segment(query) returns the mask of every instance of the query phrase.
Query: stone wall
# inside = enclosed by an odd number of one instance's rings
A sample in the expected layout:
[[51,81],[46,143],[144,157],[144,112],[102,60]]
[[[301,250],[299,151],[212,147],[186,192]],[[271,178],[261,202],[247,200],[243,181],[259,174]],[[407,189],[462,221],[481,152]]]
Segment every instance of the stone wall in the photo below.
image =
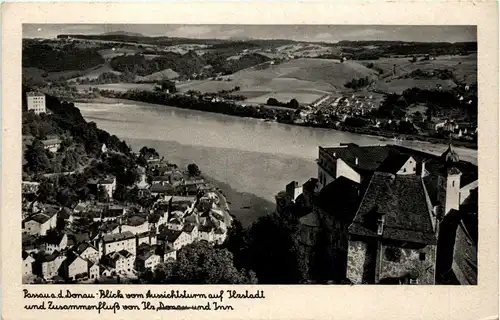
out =
[[348,246],[347,276],[347,278],[355,284],[359,284],[362,283],[363,279],[364,268],[366,255],[367,247],[366,243],[359,241],[351,241],[350,239]]
[[[437,246],[427,246],[420,248],[403,248],[390,245],[384,244],[381,246],[379,280],[391,278],[404,278],[411,272],[416,271],[419,275],[418,280],[420,284],[435,284],[436,247]],[[395,261],[390,261],[386,253],[387,248],[392,248],[400,252],[400,257]],[[420,258],[424,258],[423,255],[425,255],[425,260],[421,260]]]

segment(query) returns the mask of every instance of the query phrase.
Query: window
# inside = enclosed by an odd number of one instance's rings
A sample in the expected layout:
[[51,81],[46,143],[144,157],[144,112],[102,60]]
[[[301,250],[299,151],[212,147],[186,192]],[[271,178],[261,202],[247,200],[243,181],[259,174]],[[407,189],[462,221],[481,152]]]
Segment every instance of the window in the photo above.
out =
[[387,261],[398,262],[400,261],[401,257],[401,249],[396,247],[387,247],[385,250],[385,257]]
[[383,215],[382,217],[378,219],[377,229],[377,233],[378,235],[382,235],[383,231],[384,219]]
[[456,186],[455,185],[455,181],[452,181],[452,187]]
[[426,256],[425,252],[420,252],[419,256],[419,260],[421,261],[425,261],[426,257]]
[[406,172],[406,168],[403,168],[403,172]]

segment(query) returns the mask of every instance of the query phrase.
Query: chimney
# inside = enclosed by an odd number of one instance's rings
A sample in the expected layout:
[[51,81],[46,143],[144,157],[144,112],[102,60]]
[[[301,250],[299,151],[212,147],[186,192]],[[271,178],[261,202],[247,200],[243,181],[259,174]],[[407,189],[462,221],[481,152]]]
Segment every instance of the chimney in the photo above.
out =
[[355,159],[355,165],[358,165],[359,163],[359,159],[357,156]]

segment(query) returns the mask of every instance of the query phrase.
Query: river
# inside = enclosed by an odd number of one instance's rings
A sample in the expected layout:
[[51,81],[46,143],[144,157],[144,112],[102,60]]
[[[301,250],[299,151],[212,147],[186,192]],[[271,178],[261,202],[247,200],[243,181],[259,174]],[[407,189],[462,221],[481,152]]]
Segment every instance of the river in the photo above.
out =
[[[227,183],[235,190],[253,195],[272,202],[276,193],[283,189],[286,184],[295,179],[301,183],[317,175],[315,160],[318,154],[318,146],[337,146],[341,143],[351,142],[361,145],[385,144],[391,141],[382,138],[324,129],[295,126],[205,112],[132,102],[122,103],[75,103],[87,121],[94,121],[99,127],[123,139],[136,150],[146,145],[154,148],[167,159],[181,166],[194,162],[200,167],[201,171],[219,181]],[[415,141],[404,141],[402,145],[434,153],[442,153],[447,146]],[[455,149],[463,160],[477,163],[477,150],[462,148]]]

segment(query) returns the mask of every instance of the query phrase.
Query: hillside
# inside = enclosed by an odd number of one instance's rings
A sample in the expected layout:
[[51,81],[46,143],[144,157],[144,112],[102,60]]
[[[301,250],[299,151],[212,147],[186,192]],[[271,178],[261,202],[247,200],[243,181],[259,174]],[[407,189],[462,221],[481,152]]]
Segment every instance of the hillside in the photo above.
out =
[[175,79],[179,77],[179,74],[171,69],[164,69],[166,70],[159,71],[146,76],[136,76],[135,81],[138,82],[157,82],[163,80],[170,80]]
[[23,47],[22,62],[22,66],[26,68],[31,67],[41,69],[48,72],[55,72],[73,70],[84,70],[104,63],[104,60],[100,54],[94,49],[82,49],[70,44],[62,48],[52,48],[51,46],[42,44],[35,44]]
[[296,59],[276,65],[270,65],[265,69],[254,67],[239,71],[228,77],[232,81],[193,81],[177,85],[179,90],[185,92],[191,90],[203,92],[216,92],[222,90],[228,90],[236,86],[241,88],[240,94],[247,96],[249,102],[264,103],[268,98],[273,97],[287,101],[294,97],[302,103],[308,103],[313,101],[327,93],[342,90],[345,83],[355,78],[366,77],[376,77],[377,72],[355,61],[350,61],[343,63],[334,60],[322,59]]

